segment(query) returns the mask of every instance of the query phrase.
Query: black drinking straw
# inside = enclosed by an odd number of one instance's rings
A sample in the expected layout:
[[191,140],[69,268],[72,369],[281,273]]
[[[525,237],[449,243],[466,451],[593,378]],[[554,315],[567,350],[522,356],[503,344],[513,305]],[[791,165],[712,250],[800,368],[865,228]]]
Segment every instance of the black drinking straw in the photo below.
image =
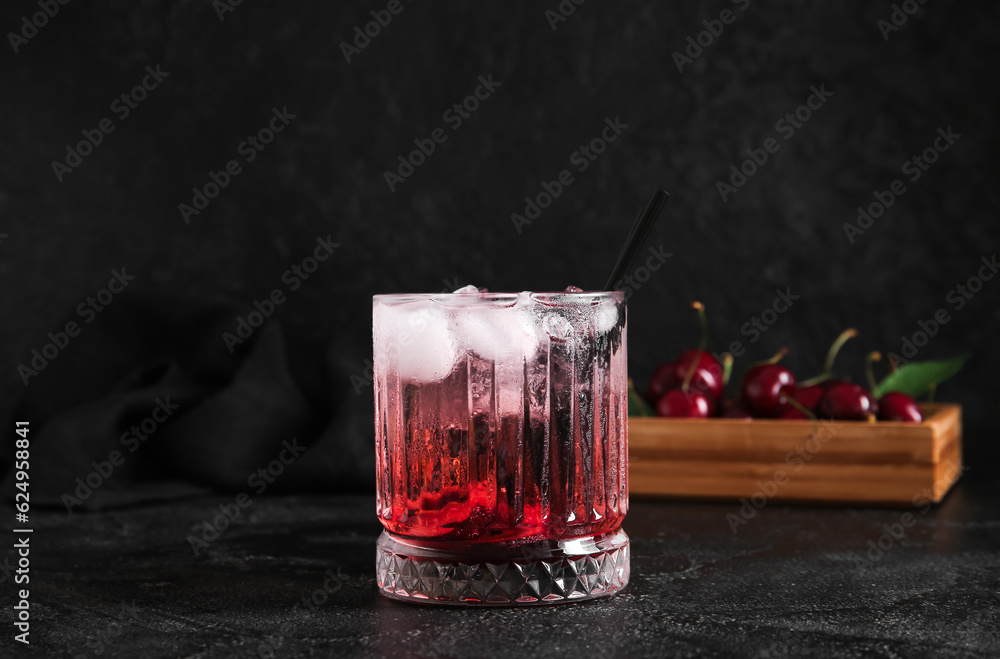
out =
[[630,266],[639,250],[644,244],[652,227],[669,197],[669,194],[658,187],[646,207],[637,218],[621,251],[612,272],[603,289],[607,291],[616,290],[616,285]]

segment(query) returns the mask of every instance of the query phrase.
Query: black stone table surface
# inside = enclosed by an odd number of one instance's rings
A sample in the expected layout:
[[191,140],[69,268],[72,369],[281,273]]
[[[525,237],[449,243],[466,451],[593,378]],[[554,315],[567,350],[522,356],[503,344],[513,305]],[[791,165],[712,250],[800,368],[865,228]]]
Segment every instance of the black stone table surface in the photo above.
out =
[[[374,579],[374,542],[381,529],[375,518],[373,496],[256,497],[218,537],[195,551],[188,538],[235,499],[233,495],[191,499],[99,513],[38,515],[34,522],[30,574],[30,649],[12,641],[12,606],[4,604],[0,655],[59,657],[547,657],[736,656],[759,657],[1000,657],[1000,487],[989,468],[973,465],[940,506],[910,509],[909,527],[902,524],[903,509],[766,505],[734,533],[726,514],[739,514],[739,504],[633,501],[625,526],[633,541],[631,585],[618,596],[593,602],[520,609],[453,608],[396,603],[378,596]],[[3,592],[8,603],[16,590],[5,572]]]

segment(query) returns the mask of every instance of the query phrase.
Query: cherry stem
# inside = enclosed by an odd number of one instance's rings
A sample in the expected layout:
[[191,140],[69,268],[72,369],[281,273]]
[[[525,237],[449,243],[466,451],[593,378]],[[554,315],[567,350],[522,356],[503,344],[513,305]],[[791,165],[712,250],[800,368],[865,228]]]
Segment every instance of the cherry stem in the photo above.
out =
[[815,434],[818,430],[818,419],[812,411],[801,403],[793,398],[786,395],[780,395],[779,401],[792,407],[802,413],[813,422],[813,433]]
[[727,386],[731,376],[734,359],[730,353],[723,353],[723,387]]
[[928,391],[927,402],[933,403],[934,401],[936,391],[937,387],[937,383],[931,383],[928,387]]
[[848,340],[857,336],[859,332],[854,328],[849,328],[840,334],[831,346],[828,352],[826,360],[824,364],[824,372],[831,374],[835,359],[841,348]]
[[771,357],[765,360],[756,363],[753,365],[770,365],[777,364],[789,351],[787,347],[783,347],[776,353]]
[[685,376],[682,386],[682,391],[687,395],[690,383],[700,361],[701,355],[705,352],[707,345],[707,317],[704,306],[701,302],[693,301],[691,305],[698,313],[701,324],[701,336],[697,358],[693,360]]
[[822,373],[818,375],[798,383],[798,388],[803,388],[819,384],[826,381],[832,379],[832,374],[828,373]]
[[814,377],[799,383],[800,387],[812,386],[833,378],[832,369],[836,358],[841,348],[848,340],[857,336],[859,332],[854,328],[848,328],[839,335],[831,345],[828,351],[822,372],[818,375]]
[[873,396],[877,388],[877,384],[874,375],[873,362],[881,360],[881,354],[877,351],[873,351],[866,356],[865,363],[865,368],[869,386]]
[[810,409],[806,407],[800,402],[793,398],[783,394],[779,397],[779,401],[789,405],[805,415],[808,418],[814,421],[818,420],[815,414]]

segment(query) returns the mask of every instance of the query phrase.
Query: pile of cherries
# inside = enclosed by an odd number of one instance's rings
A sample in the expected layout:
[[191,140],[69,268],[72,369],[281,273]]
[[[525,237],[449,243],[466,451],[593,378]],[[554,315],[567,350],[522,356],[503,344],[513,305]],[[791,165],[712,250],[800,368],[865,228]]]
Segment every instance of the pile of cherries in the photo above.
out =
[[[732,358],[727,353],[721,362],[705,350],[707,339],[707,322],[703,304],[696,302],[691,305],[698,311],[702,326],[701,348],[682,352],[676,361],[664,363],[657,367],[650,378],[647,397],[659,416],[670,417],[707,418],[717,416],[728,418],[749,418],[871,420],[921,422],[923,417],[918,405],[912,397],[900,392],[889,392],[876,399],[870,391],[859,385],[832,377],[833,362],[840,347],[858,332],[850,328],[839,336],[828,352],[823,374],[799,383],[790,370],[778,363],[788,350],[783,349],[771,359],[752,365],[743,377],[737,400],[723,400],[723,393],[731,372]],[[871,353],[866,361],[871,387],[875,387],[870,364],[880,358],[879,353]]]

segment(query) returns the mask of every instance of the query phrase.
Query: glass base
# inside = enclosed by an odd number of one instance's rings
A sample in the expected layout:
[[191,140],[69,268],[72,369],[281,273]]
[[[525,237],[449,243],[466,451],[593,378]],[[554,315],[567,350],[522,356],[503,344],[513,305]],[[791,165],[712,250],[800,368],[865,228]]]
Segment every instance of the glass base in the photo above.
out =
[[498,606],[542,605],[588,600],[612,595],[628,585],[630,570],[628,535],[620,530],[598,536],[522,543],[489,543],[437,542],[399,537],[384,530],[377,543],[377,582],[382,594],[392,599],[426,604]]

